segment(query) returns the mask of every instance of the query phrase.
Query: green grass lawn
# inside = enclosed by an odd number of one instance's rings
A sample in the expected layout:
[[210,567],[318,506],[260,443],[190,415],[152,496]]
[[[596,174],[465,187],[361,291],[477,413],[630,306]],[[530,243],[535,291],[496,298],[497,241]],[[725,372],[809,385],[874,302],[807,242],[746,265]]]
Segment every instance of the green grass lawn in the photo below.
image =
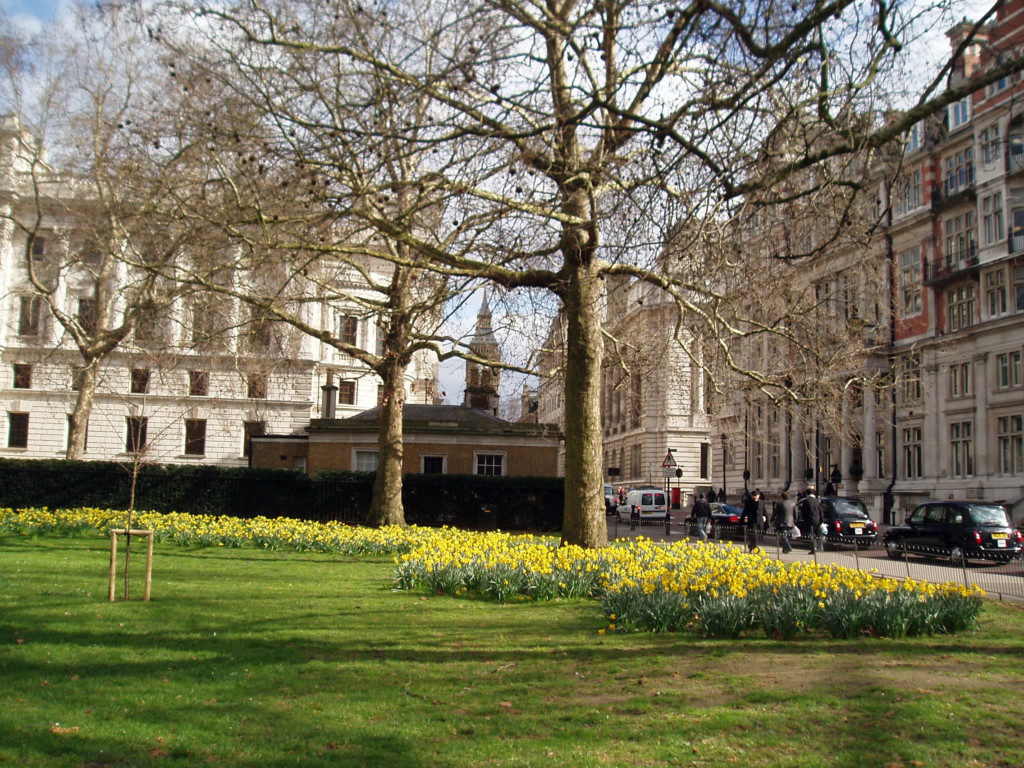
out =
[[[684,635],[598,634],[606,624],[596,602],[506,605],[391,591],[389,560],[157,545],[152,602],[106,602],[107,542],[97,539],[0,539],[0,766],[281,766],[576,766],[665,765],[812,766],[1020,766],[1024,761],[1024,712],[1020,705],[1024,668],[1024,609],[994,604],[986,607],[976,635],[895,640],[708,641]],[[132,577],[141,596],[142,571]]]

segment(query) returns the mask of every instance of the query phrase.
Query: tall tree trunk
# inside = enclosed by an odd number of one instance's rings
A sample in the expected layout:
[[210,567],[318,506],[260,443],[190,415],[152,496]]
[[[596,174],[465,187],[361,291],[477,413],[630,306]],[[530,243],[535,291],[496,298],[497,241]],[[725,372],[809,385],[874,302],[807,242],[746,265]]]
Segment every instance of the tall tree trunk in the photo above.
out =
[[595,549],[608,544],[603,488],[602,461],[602,430],[600,414],[600,392],[603,339],[601,328],[601,279],[593,264],[567,259],[567,279],[562,296],[567,321],[566,356],[564,372],[565,420],[565,503],[562,542]]
[[402,502],[403,442],[403,408],[405,401],[404,377],[406,365],[395,359],[388,359],[379,370],[383,380],[383,400],[381,406],[378,442],[378,464],[373,489],[373,497],[367,524],[372,526],[393,525],[405,526],[404,510]]
[[93,406],[98,379],[99,361],[95,359],[87,363],[77,374],[79,388],[74,408],[70,420],[69,441],[66,453],[66,459],[71,460],[81,459],[85,451],[88,420]]

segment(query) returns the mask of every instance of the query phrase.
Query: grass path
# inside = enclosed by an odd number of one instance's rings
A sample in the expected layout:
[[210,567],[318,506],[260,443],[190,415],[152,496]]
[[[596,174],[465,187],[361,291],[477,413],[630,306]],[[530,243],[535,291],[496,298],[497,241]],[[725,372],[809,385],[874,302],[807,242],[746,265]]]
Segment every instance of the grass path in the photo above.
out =
[[1018,693],[1024,680],[1024,609],[988,604],[974,636],[849,641],[705,641],[682,635],[597,634],[606,622],[593,602],[506,606],[391,591],[388,560],[157,545],[152,603],[106,603],[107,549],[100,539],[8,539],[0,541],[0,766],[229,766],[241,768],[308,766],[597,766],[644,765],[759,766],[1020,766],[1023,722]]

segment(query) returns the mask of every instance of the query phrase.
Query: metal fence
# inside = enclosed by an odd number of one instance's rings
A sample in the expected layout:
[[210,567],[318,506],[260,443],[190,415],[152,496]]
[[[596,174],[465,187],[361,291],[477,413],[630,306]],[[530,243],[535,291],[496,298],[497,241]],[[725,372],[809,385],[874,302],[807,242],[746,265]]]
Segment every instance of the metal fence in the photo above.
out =
[[[840,565],[882,577],[941,583],[950,582],[966,586],[977,585],[992,599],[1024,602],[1024,556],[1020,553],[1002,555],[994,552],[970,554],[964,559],[953,560],[949,551],[934,547],[910,547],[903,545],[889,551],[882,545],[882,531],[873,542],[832,535],[812,542],[805,537],[788,539],[792,550],[786,552],[780,535],[772,530],[757,533],[756,544],[767,556],[786,562],[814,562],[820,565]],[[700,540],[695,526],[692,522],[675,520],[637,525],[609,518],[609,538],[616,539],[643,536],[660,541]],[[714,524],[708,536],[709,542],[723,544],[728,542],[741,547],[747,547],[745,526]]]

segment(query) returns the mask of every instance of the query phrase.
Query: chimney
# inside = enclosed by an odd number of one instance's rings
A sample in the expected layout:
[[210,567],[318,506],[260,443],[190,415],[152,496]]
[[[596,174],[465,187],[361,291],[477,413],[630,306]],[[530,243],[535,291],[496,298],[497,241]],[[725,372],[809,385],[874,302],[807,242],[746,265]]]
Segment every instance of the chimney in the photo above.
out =
[[321,418],[326,419],[335,419],[335,406],[337,399],[337,388],[333,382],[333,371],[327,371],[327,375],[326,384],[321,387],[322,391]]

